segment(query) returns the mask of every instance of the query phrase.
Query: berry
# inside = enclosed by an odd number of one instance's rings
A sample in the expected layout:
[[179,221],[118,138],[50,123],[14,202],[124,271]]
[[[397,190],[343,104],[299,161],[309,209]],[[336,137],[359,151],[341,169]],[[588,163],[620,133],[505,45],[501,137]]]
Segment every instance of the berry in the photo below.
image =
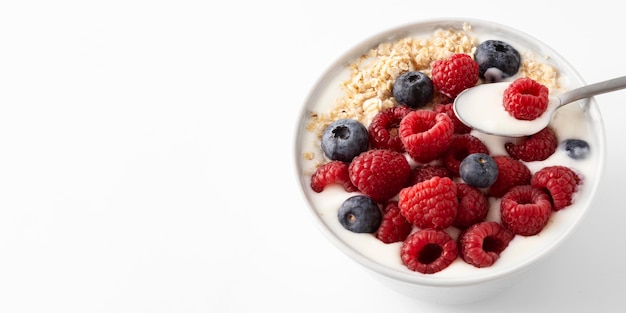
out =
[[531,179],[531,185],[536,187],[545,189],[551,197],[553,208],[556,211],[560,210],[572,204],[574,194],[578,189],[578,187],[582,180],[578,174],[568,167],[556,165],[542,168],[533,175]]
[[588,142],[584,140],[580,139],[567,139],[562,142],[562,147],[566,150],[566,154],[571,158],[577,160],[585,159],[589,155],[590,151],[590,147]]
[[555,152],[558,145],[558,140],[554,131],[549,126],[536,133],[525,137],[521,137],[517,143],[509,142],[505,143],[505,148],[511,157],[529,162],[534,161],[542,161],[548,158]]
[[436,90],[440,93],[453,99],[461,92],[466,89],[475,86],[478,81],[479,68],[478,64],[474,61],[470,55],[462,53],[457,53],[446,59],[439,59],[433,62],[431,72],[431,79]]
[[413,225],[402,215],[397,201],[388,201],[384,207],[382,221],[375,235],[380,240],[385,243],[399,242],[404,241],[411,232],[413,227]]
[[511,240],[514,238],[515,234],[498,223],[491,221],[487,221],[475,224],[462,233],[459,238],[459,253],[461,257],[465,262],[478,268],[487,267],[491,266],[498,260],[500,255],[508,246]]
[[492,157],[484,153],[472,153],[463,159],[459,166],[459,175],[464,182],[471,186],[479,188],[486,188],[492,185],[497,180],[499,173],[498,165]]
[[452,225],[456,215],[458,206],[457,189],[456,183],[447,177],[435,177],[409,187],[404,188],[400,191],[399,198],[399,206],[403,214],[409,222],[420,228],[425,228],[444,229]]
[[440,157],[451,145],[454,132],[454,127],[450,118],[445,113],[437,113],[430,110],[420,109],[408,113],[402,120],[400,124],[399,131],[400,137],[406,151],[413,160],[422,163],[427,163]]
[[544,228],[548,221],[552,211],[552,205],[548,194],[541,189],[530,185],[520,185],[512,188],[502,197],[500,206],[501,220],[504,226],[509,229],[514,233],[524,236],[530,236],[538,234]]
[[352,182],[361,192],[369,196],[380,204],[394,196],[404,187],[411,173],[410,165],[404,155],[398,152],[390,150],[380,149],[378,150],[369,150],[361,154],[353,159],[349,166],[349,175]]
[[322,192],[327,185],[332,184],[341,184],[346,192],[354,192],[358,190],[351,181],[349,177],[349,167],[347,163],[340,161],[330,161],[318,167],[312,176],[310,184],[312,189],[317,193]]
[[410,235],[403,243],[401,247],[401,259],[403,263],[408,269],[425,274],[432,274],[440,271],[446,268],[457,258],[458,250],[456,241],[445,231],[432,229],[420,229]]
[[489,209],[489,205],[487,197],[477,188],[464,183],[457,183],[457,192],[458,202],[457,213],[453,225],[460,229],[464,229],[470,226],[483,221],[486,217]]
[[445,165],[455,176],[459,176],[459,168],[462,161],[470,154],[478,153],[489,154],[489,151],[486,145],[478,138],[470,134],[460,134],[453,136],[453,137],[451,146],[443,156],[443,161]]
[[400,152],[404,152],[404,147],[398,134],[398,130],[400,122],[408,113],[412,111],[411,109],[405,106],[396,106],[381,111],[376,114],[372,120],[368,128],[370,146],[376,149],[388,149]]
[[341,225],[348,230],[357,233],[374,233],[378,228],[382,220],[382,215],[379,205],[371,198],[364,195],[355,195],[345,200],[340,207],[338,211],[338,218]]
[[479,77],[489,83],[502,81],[509,77],[513,76],[518,72],[521,62],[521,55],[517,50],[507,43],[499,40],[486,40],[478,45],[474,54],[474,59],[477,63],[479,67]]
[[498,169],[498,175],[495,182],[489,187],[488,194],[490,196],[497,197],[501,197],[512,188],[519,185],[526,185],[530,184],[531,177],[532,175],[528,167],[520,161],[508,156],[494,156],[492,157],[496,164]]
[[392,90],[393,97],[401,104],[415,109],[423,107],[433,99],[434,91],[431,79],[424,73],[417,71],[410,71],[402,74],[394,82]]
[[452,120],[454,127],[454,134],[461,134],[468,133],[473,129],[470,127],[463,123],[458,117],[454,111],[452,101],[447,103],[441,103],[437,104],[433,107],[433,111],[440,113],[446,113]]
[[417,166],[413,169],[407,185],[407,186],[411,186],[423,181],[427,180],[433,177],[446,177],[453,178],[452,173],[445,167],[440,165],[430,164],[423,164]]
[[356,120],[352,119],[339,119],[326,127],[322,135],[321,143],[321,147],[324,153],[329,159],[350,162],[353,158],[369,148],[369,139],[367,129],[363,124]]
[[515,118],[521,120],[534,120],[543,114],[546,110],[548,105],[549,99],[548,100],[549,91],[547,87],[527,77],[523,77],[515,80],[505,89],[503,97],[503,104],[506,111]]

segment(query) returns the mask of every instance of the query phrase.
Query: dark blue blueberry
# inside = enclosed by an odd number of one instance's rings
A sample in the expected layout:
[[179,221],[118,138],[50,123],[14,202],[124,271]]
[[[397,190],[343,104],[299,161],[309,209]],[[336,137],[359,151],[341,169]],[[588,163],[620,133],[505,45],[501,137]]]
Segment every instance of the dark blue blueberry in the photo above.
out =
[[474,58],[479,66],[479,77],[489,83],[502,81],[505,79],[514,75],[518,72],[521,62],[521,57],[519,52],[509,44],[505,42],[497,40],[486,40],[478,45],[474,54]]
[[424,106],[433,99],[434,89],[431,79],[423,73],[418,71],[410,71],[402,74],[395,81],[393,87],[393,97],[401,104],[413,108],[419,108]]
[[488,154],[480,153],[473,153],[464,158],[460,164],[459,171],[460,176],[466,184],[479,188],[485,188],[491,186],[497,179],[499,172],[496,162]]
[[363,195],[355,195],[345,200],[342,204],[338,211],[338,218],[341,225],[348,230],[357,233],[374,233],[380,226],[382,219],[382,213],[380,208],[376,202],[370,197]]
[[350,162],[354,157],[367,150],[369,146],[369,140],[367,128],[363,124],[356,120],[352,119],[340,119],[330,124],[324,131],[322,135],[321,146],[322,150],[329,159]]
[[590,147],[588,142],[584,140],[580,139],[567,139],[562,142],[562,146],[563,146],[566,152],[569,157],[576,160],[585,159],[589,155],[590,151]]

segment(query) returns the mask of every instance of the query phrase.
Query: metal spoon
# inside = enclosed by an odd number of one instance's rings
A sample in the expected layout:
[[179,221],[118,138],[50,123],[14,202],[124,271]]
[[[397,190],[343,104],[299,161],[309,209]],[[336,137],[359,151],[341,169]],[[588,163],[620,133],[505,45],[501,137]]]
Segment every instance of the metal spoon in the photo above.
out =
[[584,98],[626,88],[626,75],[573,89],[557,96],[551,96],[546,110],[539,118],[529,121],[516,119],[508,114],[502,104],[503,91],[511,82],[482,84],[468,89],[460,93],[454,101],[453,108],[456,115],[463,123],[477,130],[488,134],[513,137],[520,137],[534,134],[547,127],[555,111],[565,105]]

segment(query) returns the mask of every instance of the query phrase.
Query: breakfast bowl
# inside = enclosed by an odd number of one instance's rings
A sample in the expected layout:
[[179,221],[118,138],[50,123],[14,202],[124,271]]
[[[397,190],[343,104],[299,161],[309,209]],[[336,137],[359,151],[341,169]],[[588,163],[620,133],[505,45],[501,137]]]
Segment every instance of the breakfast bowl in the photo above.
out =
[[[559,110],[553,117],[548,127],[551,135],[530,134],[522,137],[504,137],[482,133],[467,125],[457,124],[449,105],[460,91],[457,84],[450,87],[440,80],[449,79],[433,66],[440,60],[450,60],[455,55],[469,56],[476,65],[469,66],[477,77],[466,88],[496,81],[512,82],[525,77],[548,89],[551,96],[586,84],[584,80],[570,64],[553,49],[526,33],[501,24],[475,19],[446,18],[420,21],[381,32],[355,46],[337,59],[316,82],[305,101],[297,124],[294,147],[296,176],[313,222],[334,246],[389,287],[409,296],[436,303],[465,303],[483,300],[519,282],[528,270],[554,253],[570,237],[592,205],[604,169],[605,135],[601,116],[594,98],[582,99]],[[421,146],[408,138],[405,119],[418,111],[444,121],[454,129],[453,137],[471,136],[484,150],[462,147],[453,152],[452,144],[444,146],[442,138],[432,139]],[[470,185],[470,178],[459,173],[459,163],[480,151],[496,162],[497,175],[486,185]],[[507,62],[477,60],[477,48],[484,42],[498,43],[492,50],[506,50],[512,47],[520,63],[514,70],[498,68],[511,62]],[[380,125],[380,116],[394,107],[403,114],[387,124],[386,136],[396,137],[402,147],[397,150],[386,140],[387,146],[374,143],[372,124]],[[412,97],[420,100],[412,103],[394,90],[406,72],[420,72],[418,79],[431,85]],[[452,131],[429,131],[440,125],[422,121],[422,126],[413,126],[412,131],[422,135]],[[522,165],[526,175],[518,179],[500,159]],[[405,161],[369,154],[369,159],[361,156],[375,150],[394,150],[390,155],[401,155]],[[426,167],[442,169],[445,174],[425,174],[421,176],[415,173]],[[469,185],[480,194],[480,201],[461,193]],[[479,207],[484,201],[484,212],[468,218],[467,208]],[[364,216],[375,221],[365,225],[357,220],[358,227],[350,227],[350,221]],[[395,212],[397,229],[389,232],[388,216]],[[373,167],[382,168],[384,178],[375,175]],[[531,191],[542,194],[541,199],[527,196]],[[445,187],[446,191],[424,200],[424,198]],[[446,244],[427,240],[446,237]],[[427,247],[434,247],[434,255],[427,256]],[[384,222],[387,231],[385,240],[381,235]],[[484,232],[471,231],[477,223]],[[416,237],[431,230],[436,235]],[[359,142],[346,144],[344,136]],[[549,153],[538,153],[539,149],[548,149]]]

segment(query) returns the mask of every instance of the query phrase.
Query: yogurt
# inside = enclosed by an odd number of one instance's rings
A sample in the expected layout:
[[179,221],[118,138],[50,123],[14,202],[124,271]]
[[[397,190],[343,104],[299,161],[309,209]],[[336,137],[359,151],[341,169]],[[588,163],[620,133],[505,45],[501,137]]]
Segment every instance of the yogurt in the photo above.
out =
[[[344,200],[358,193],[346,193],[340,185],[329,185],[319,194],[310,189],[310,178],[316,166],[326,161],[320,150],[319,133],[306,127],[312,118],[333,108],[334,99],[346,97],[342,85],[354,68],[345,65],[367,52],[372,43],[366,43],[345,56],[322,78],[310,97],[300,122],[296,148],[297,166],[303,191],[315,216],[321,223],[323,230],[332,237],[334,243],[348,247],[358,258],[383,266],[399,275],[408,277],[415,276],[425,280],[468,279],[482,279],[495,276],[538,259],[568,235],[583,216],[596,190],[603,163],[604,142],[599,115],[593,106],[596,102],[592,99],[581,100],[579,104],[572,104],[559,109],[551,118],[550,125],[555,131],[560,142],[569,138],[583,139],[592,146],[586,159],[575,160],[567,156],[562,146],[558,147],[556,152],[544,161],[524,162],[533,173],[546,166],[561,165],[571,168],[581,176],[583,182],[573,200],[573,204],[551,215],[549,222],[538,235],[526,237],[517,235],[492,266],[480,269],[466,263],[459,257],[447,268],[439,272],[427,275],[411,271],[404,266],[400,258],[401,242],[386,244],[380,241],[371,234],[361,234],[348,231],[338,222],[337,211]],[[467,31],[479,42],[489,39],[498,39],[508,42],[528,58],[530,53],[535,56],[534,63],[546,61],[542,57],[546,48],[529,38],[512,36],[498,29],[484,26]],[[558,83],[550,92],[561,92],[581,84],[576,78],[577,74],[555,54],[551,60],[559,71]],[[493,135],[473,129],[471,134],[479,138],[489,149],[491,155],[508,155],[503,144],[520,139],[511,137]],[[415,30],[409,34],[403,34],[401,39],[389,35],[378,37],[387,40],[401,40],[406,36],[425,38],[431,35],[435,28],[429,27]],[[500,199],[489,197],[490,208],[486,220],[500,222]],[[455,239],[459,236],[460,230],[450,226],[446,231]]]

